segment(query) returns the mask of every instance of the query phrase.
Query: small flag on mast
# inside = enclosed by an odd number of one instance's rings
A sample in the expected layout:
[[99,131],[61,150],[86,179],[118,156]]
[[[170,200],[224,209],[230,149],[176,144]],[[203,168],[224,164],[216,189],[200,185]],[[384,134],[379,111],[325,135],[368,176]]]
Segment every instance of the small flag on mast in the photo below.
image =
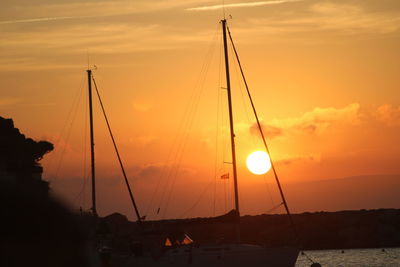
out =
[[222,175],[221,178],[222,179],[229,179],[229,173],[226,173]]

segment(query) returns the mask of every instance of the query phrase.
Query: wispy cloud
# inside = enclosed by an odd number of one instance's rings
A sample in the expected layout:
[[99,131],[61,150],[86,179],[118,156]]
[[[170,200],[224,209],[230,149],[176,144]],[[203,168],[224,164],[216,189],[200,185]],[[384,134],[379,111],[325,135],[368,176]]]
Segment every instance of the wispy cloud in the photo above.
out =
[[[107,55],[111,54],[116,55],[143,52],[165,51],[177,49],[188,44],[200,43],[209,41],[215,32],[206,30],[192,36],[185,31],[178,30],[170,25],[161,24],[139,23],[133,20],[129,23],[125,21],[117,21],[93,23],[73,23],[66,25],[55,25],[55,27],[44,27],[29,31],[14,31],[4,32],[0,44],[0,49],[3,53],[0,57],[0,70],[20,70],[25,69],[29,70],[38,69],[75,68],[77,63],[74,56],[82,57],[90,47],[90,52],[97,55]],[[142,105],[133,107],[143,111],[151,107],[146,107]],[[126,61],[122,62],[118,61],[118,65],[125,64]]]
[[[384,104],[377,107],[369,107],[361,108],[360,103],[353,103],[341,108],[329,107],[323,108],[317,107],[310,111],[304,113],[297,117],[270,120],[266,123],[261,124],[264,134],[270,139],[288,134],[289,135],[296,135],[300,134],[313,135],[321,135],[325,133],[327,129],[333,125],[337,126],[342,125],[353,126],[362,124],[364,125],[378,123],[382,126],[396,127],[400,126],[400,106],[388,104]],[[247,126],[251,134],[258,135],[258,128],[256,123]]]
[[400,11],[395,9],[391,12],[387,12],[372,10],[361,4],[347,3],[338,3],[327,1],[314,3],[303,9],[308,12],[298,12],[296,16],[292,16],[292,13],[283,14],[278,20],[276,17],[261,17],[248,19],[252,27],[253,31],[264,32],[275,34],[312,33],[336,33],[348,35],[357,35],[369,33],[381,34],[397,32],[400,28]]
[[292,131],[309,134],[320,134],[331,125],[334,123],[357,123],[359,119],[359,114],[360,106],[358,103],[354,103],[342,108],[329,107],[325,108],[316,107],[311,111],[305,113],[299,117],[282,119],[282,120],[275,119],[269,122],[268,124],[280,129],[285,129],[285,131]]
[[317,163],[321,161],[321,154],[311,154],[307,155],[295,155],[287,156],[277,161],[277,164],[288,165],[290,165],[294,163],[303,162],[303,163],[306,162],[310,163],[311,162]]
[[[153,12],[157,12],[170,9],[177,9],[181,10],[186,6],[199,4],[202,0],[192,0],[182,1],[174,0],[152,1],[139,0],[135,1],[125,0],[120,0],[116,1],[73,1],[72,3],[69,1],[59,1],[56,3],[50,2],[46,4],[29,5],[21,6],[11,2],[7,4],[2,5],[2,10],[0,11],[0,17],[4,17],[1,15],[10,13],[19,16],[11,19],[0,21],[0,25],[24,23],[49,22],[59,20],[70,20],[88,18],[117,17],[141,14]],[[17,13],[12,11],[18,9]]]
[[[284,133],[282,129],[281,128],[265,124],[266,123],[260,122],[263,132],[268,139],[272,139],[276,137],[282,136]],[[258,126],[255,122],[250,128],[250,133],[257,136],[260,135]]]
[[215,5],[196,7],[192,8],[188,8],[185,10],[192,11],[199,11],[216,10],[226,8],[234,8],[251,7],[264,6],[269,5],[273,5],[291,2],[296,2],[301,1],[303,0],[273,0],[271,1],[263,1],[251,2],[237,3],[221,5]]
[[[334,124],[340,124],[355,125],[360,123],[366,117],[360,110],[360,103],[353,103],[342,108],[330,107],[320,108],[322,107],[316,107],[312,110],[304,113],[297,117],[291,117],[279,119],[275,118],[266,122],[261,121],[261,125],[264,135],[270,140],[275,138],[282,137],[289,135],[320,135],[324,133],[326,129],[327,129]],[[255,122],[250,124],[242,122],[235,124],[235,128],[244,131],[248,131],[251,135],[260,136],[257,123]],[[386,112],[387,109],[382,106],[379,110],[385,110],[385,112],[379,112],[379,118],[384,117],[380,114],[391,114],[390,118],[394,117],[397,112],[393,112],[394,108],[390,107],[390,111]],[[374,117],[378,117],[376,109],[372,113]]]
[[4,97],[0,99],[0,108],[5,107],[7,107],[12,106],[21,102],[22,102],[22,99],[21,98],[9,97]]
[[399,126],[400,124],[400,106],[394,106],[389,104],[385,104],[381,106],[380,106],[376,109],[375,116],[378,120],[384,123],[389,126]]
[[64,17],[56,17],[38,18],[24,19],[16,20],[12,20],[0,21],[0,24],[12,24],[23,23],[40,22],[51,21],[60,20],[64,20],[82,18],[80,17],[70,17],[66,16]]
[[[83,55],[89,46],[91,53],[102,54],[115,54],[166,50],[175,48],[179,45],[179,41],[183,38],[182,34],[159,34],[166,31],[164,26],[156,25],[127,25],[123,23],[114,23],[109,25],[100,24],[98,25],[70,25],[61,31],[57,28],[50,28],[46,31],[18,32],[4,33],[0,48],[4,53],[0,58],[0,70],[21,69],[42,69],[62,67],[76,67],[76,63],[73,59],[65,58],[65,55]],[[43,47],[47,47],[47,51],[43,51]],[[52,54],[56,50],[57,54]]]

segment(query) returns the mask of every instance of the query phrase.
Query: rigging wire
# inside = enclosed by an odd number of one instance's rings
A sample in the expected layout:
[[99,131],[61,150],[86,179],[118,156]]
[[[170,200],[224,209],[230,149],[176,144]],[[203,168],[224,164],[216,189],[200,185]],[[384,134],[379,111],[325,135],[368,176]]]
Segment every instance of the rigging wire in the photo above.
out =
[[264,176],[263,174],[263,179],[265,183],[268,194],[270,196],[270,200],[273,206],[275,206],[275,203],[272,196],[270,188],[268,182],[266,178],[266,173]]
[[[238,67],[236,64],[232,64],[234,65],[235,73],[236,74],[235,77],[239,86],[239,91],[240,91],[243,108],[245,112],[246,118],[249,123],[251,123],[251,119],[250,118],[248,109],[246,104],[245,103],[245,97],[244,97],[242,84],[238,81],[240,81]],[[230,54],[233,59],[232,61],[234,61],[234,50],[231,44],[230,49],[231,47],[231,52]],[[254,138],[252,138],[253,144],[255,143],[254,140]]]
[[[249,98],[251,104],[253,109],[254,114],[256,118],[257,125],[263,141],[265,148],[267,152],[270,156],[271,159],[271,157],[267,143],[266,143],[264,134],[254,105],[244,74],[237,52],[232,39],[230,31],[229,32],[229,27],[227,27],[229,35],[232,45],[233,46],[237,61],[240,68],[244,83],[245,83],[246,88]],[[286,202],[279,180],[275,167],[272,160],[271,161],[271,167],[272,169],[278,185],[285,208],[288,214],[290,220],[293,225],[293,223],[292,218],[291,218],[289,209]]]
[[[66,131],[66,136],[63,148],[61,149],[60,154],[59,160],[55,169],[52,177],[50,177],[49,182],[53,184],[53,188],[54,187],[56,186],[55,182],[57,181],[63,160],[66,153],[67,144],[68,144],[71,133],[72,128],[76,118],[78,108],[79,108],[81,97],[83,92],[84,84],[84,79],[83,77],[80,87],[77,91],[72,103],[71,107],[68,113],[67,118],[58,138],[55,144],[55,148],[56,147],[60,144],[65,129]],[[71,120],[70,124],[69,120]]]
[[[75,102],[76,102],[81,89],[84,82],[84,78],[82,78],[82,79],[77,90],[75,94],[66,118],[59,134],[55,142],[54,147],[57,149],[62,137],[70,119],[70,117],[73,112],[75,106]],[[54,162],[56,157],[51,157],[49,161],[49,167],[48,165],[49,171],[50,172],[52,171],[50,171],[53,167],[55,162]],[[50,177],[49,178],[49,182],[52,182],[53,178],[54,180],[54,175]]]
[[227,198],[226,183],[227,183],[226,180],[228,179],[224,179],[223,183],[224,189],[224,213],[228,212],[227,211]]
[[[149,213],[149,211],[155,199],[155,197],[161,184],[162,179],[168,167],[169,162],[170,164],[170,159],[172,155],[172,149],[170,149],[168,154],[166,163],[163,166],[159,176],[157,180],[157,183],[152,195],[149,203],[148,203],[144,213],[146,217]],[[177,141],[178,137],[178,135],[176,135],[172,144],[173,144],[172,147],[174,147],[174,145]],[[159,211],[159,209],[158,209],[156,214],[156,216]]]
[[183,219],[184,217],[184,216],[188,215],[189,212],[193,211],[195,207],[199,204],[202,198],[207,191],[210,186],[212,185],[213,181],[209,182],[211,183],[208,183],[201,193],[198,198],[192,206],[183,213],[183,214],[179,217]]
[[274,211],[281,207],[283,204],[283,202],[282,202],[278,204],[273,206],[273,207],[265,212],[267,214],[269,214]]
[[85,118],[84,137],[84,168],[83,173],[84,177],[83,190],[83,201],[82,206],[85,207],[86,205],[86,185],[89,179],[89,176],[87,170],[87,147],[88,141],[87,143],[88,137],[88,116],[89,108],[88,101],[85,101],[86,104],[85,109]]
[[[233,48],[235,53],[236,58],[242,75],[243,81],[245,85],[248,95],[256,120],[258,128],[264,144],[266,151],[270,156],[271,168],[275,177],[279,190],[281,196],[282,202],[288,215],[292,228],[297,239],[297,242],[301,243],[301,237],[294,222],[290,212],[285,198],[283,192],[277,173],[269,151],[268,145],[267,145],[263,131],[254,105],[245,76],[236,50],[230,31],[228,26],[227,28],[228,34]],[[313,263],[315,262],[308,255],[303,252],[304,255]]]
[[[200,76],[195,87],[197,90],[192,95],[192,100],[188,104],[189,109],[185,114],[183,124],[183,133],[177,148],[174,156],[173,165],[169,168],[169,172],[166,176],[166,185],[164,188],[160,201],[160,205],[158,211],[161,207],[161,203],[165,202],[163,211],[161,216],[164,218],[169,206],[172,195],[173,195],[174,187],[178,174],[182,165],[181,163],[186,147],[188,138],[193,124],[194,118],[197,112],[198,104],[204,88],[205,78],[209,68],[212,57],[214,53],[215,41],[218,31],[218,27],[213,37],[213,41],[211,42],[210,47],[206,55],[204,63],[200,73]],[[165,197],[167,201],[163,201]]]
[[[183,138],[177,134],[173,141],[167,157],[167,160],[160,173],[158,181],[155,190],[154,190],[150,201],[146,209],[146,213],[147,215],[155,199],[155,197],[160,187],[162,181],[165,176],[167,176],[163,187],[164,189],[160,198],[156,215],[157,217],[162,205],[166,190],[169,186],[170,182],[170,173],[172,168],[173,168],[170,164],[174,166],[176,164],[177,156],[180,150],[181,143],[178,142]],[[191,112],[191,108],[193,108],[193,103],[191,103],[196,101],[195,100],[197,92],[193,91],[186,106],[184,115],[183,115],[178,128],[178,133],[185,132],[187,127],[186,125]],[[176,151],[174,151],[176,145],[177,147]],[[168,173],[168,175],[165,174]]]
[[87,96],[84,102],[86,103],[85,108],[85,114],[84,118],[85,118],[83,131],[84,141],[83,143],[84,145],[83,168],[82,179],[82,184],[81,189],[77,195],[74,201],[78,201],[79,206],[85,210],[86,204],[86,185],[88,181],[89,177],[87,174],[87,144],[88,120],[88,105]]
[[[217,169],[218,159],[218,154],[219,148],[218,144],[220,127],[220,117],[222,117],[221,112],[220,113],[222,99],[221,95],[222,73],[222,54],[221,52],[223,48],[222,44],[222,40],[220,39],[219,45],[220,49],[220,53],[218,69],[218,74],[217,95],[217,114],[216,133],[216,137],[215,141],[216,145],[215,155],[214,168],[214,183],[213,204],[213,211],[212,213],[215,217],[216,207],[217,185],[218,173]],[[222,157],[222,161],[223,163],[223,159]]]
[[[194,90],[189,100],[180,124],[179,128],[178,133],[182,132],[182,136],[177,135],[175,140],[177,141],[177,147],[173,156],[171,164],[173,166],[169,166],[166,168],[167,174],[163,173],[161,175],[166,176],[166,180],[163,192],[162,193],[158,207],[157,214],[158,215],[166,193],[168,189],[171,185],[172,174],[176,168],[177,162],[181,153],[183,141],[181,140],[186,140],[187,133],[190,123],[191,115],[196,105],[196,99],[198,99],[198,91]],[[169,151],[172,156],[175,145],[175,142],[171,150]],[[203,65],[201,72],[201,76],[204,70],[205,66]],[[200,81],[200,77],[197,82],[199,85]],[[208,54],[207,52],[206,57],[207,59]],[[169,164],[169,157],[167,162]],[[198,88],[197,86],[194,88]]]
[[[200,90],[196,100],[190,120],[188,125],[188,129],[185,135],[180,155],[179,154],[178,163],[176,169],[171,171],[172,181],[172,182],[167,200],[165,210],[164,208],[163,217],[164,217],[169,205],[172,194],[174,190],[174,187],[181,165],[182,158],[184,154],[187,143],[187,140],[190,134],[190,132],[189,132],[192,127],[194,120],[194,118],[197,112],[197,108],[200,100],[200,98],[204,88],[205,75],[208,73],[208,68],[209,70],[210,63],[206,65],[206,68],[204,73],[204,77],[201,83]],[[212,49],[211,53],[210,58],[212,57],[213,51]]]
[[[239,72],[237,64],[233,64],[235,68],[235,76],[239,86],[243,108],[244,109],[247,121],[251,126],[249,127],[252,127],[252,121],[250,118],[250,116],[247,105],[245,103],[245,98],[242,85],[239,81],[241,80],[239,77]],[[271,202],[273,207],[275,207],[275,203],[274,203],[270,189],[266,178],[267,174],[265,174],[264,176],[263,174],[263,179],[266,186],[267,191],[267,195],[269,195]],[[254,148],[256,145],[256,139],[254,135],[250,133],[250,140],[252,141]],[[231,52],[232,58],[235,53],[234,46],[233,48],[233,43],[231,41]]]
[[216,198],[216,194],[217,176],[217,171],[218,153],[218,147],[219,121],[219,107],[220,95],[218,91],[217,110],[217,114],[216,133],[215,139],[216,147],[215,151],[214,168],[214,182],[213,201],[213,207],[212,212],[213,216],[215,216]]
[[[219,87],[218,94],[219,107],[218,112],[220,114],[221,120],[220,118],[221,124],[220,128],[221,134],[221,163],[222,163],[219,168],[219,173],[221,174],[225,174],[225,166],[224,162],[225,156],[226,142],[225,144],[226,135],[224,121],[225,123],[225,114],[224,103],[222,95],[223,90],[226,88],[222,87],[223,81],[223,67],[222,69],[223,63],[223,39],[221,35],[220,42],[220,48],[219,55],[220,55],[218,64],[218,83]],[[214,202],[215,200],[216,202],[218,193],[217,190],[217,182],[216,180],[215,189],[215,193]],[[220,191],[222,192],[221,186],[219,186]],[[218,201],[222,203],[223,201],[220,200]],[[217,204],[219,203],[215,203],[215,207]]]
[[[176,175],[179,171],[181,161],[185,150],[186,144],[187,139],[189,135],[189,130],[191,127],[193,121],[192,116],[193,118],[196,109],[199,98],[198,92],[194,92],[192,96],[193,102],[188,102],[192,104],[188,106],[188,112],[184,115],[186,115],[182,124],[183,132],[182,137],[178,139],[178,143],[177,148],[173,157],[172,164],[169,168],[166,177],[165,190],[163,190],[162,195],[160,201],[159,209],[160,209],[165,197],[167,198],[165,206],[162,213],[162,217],[164,217],[166,212],[175,182]],[[157,216],[159,212],[158,209]]]
[[[240,81],[240,80],[244,80],[239,78],[240,72],[240,70],[238,70],[238,66],[235,64],[233,64],[235,69],[235,75],[237,82],[239,86],[243,108],[244,109],[247,121],[251,126],[249,127],[252,127],[252,120],[250,119],[250,115],[248,109],[248,107],[245,102],[244,89]],[[267,195],[269,195],[273,207],[275,207],[275,206],[270,189],[266,178],[267,174],[265,174],[264,176],[263,174],[263,179],[266,186],[267,191]],[[254,135],[250,133],[250,140],[251,140],[254,147],[258,146],[256,145],[256,139]],[[234,56],[235,52],[232,41],[231,44],[231,54],[233,58]]]
[[[238,66],[235,64],[233,64],[235,68],[235,76],[237,81],[238,81],[243,108],[245,112],[247,121],[251,126],[249,127],[252,127],[251,122],[252,124],[247,106],[245,102],[245,98],[243,92],[244,91],[242,85],[239,81],[240,80]],[[267,190],[267,194],[270,198],[273,207],[275,207],[275,204],[266,178],[267,174],[266,174],[262,176]],[[254,135],[250,133],[250,139],[254,145],[252,146],[256,146],[256,139]],[[235,51],[231,43],[231,52],[232,58],[235,52]],[[278,205],[279,208],[282,205]],[[274,209],[276,208],[271,208]]]
[[112,132],[110,124],[107,116],[105,110],[103,103],[101,99],[99,91],[94,77],[92,73],[92,78],[99,101],[102,110],[107,126],[113,145],[119,162],[124,179],[128,190],[129,194],[135,213],[138,222],[140,223],[142,219],[140,215],[135,201],[133,195],[127,176],[125,170],[123,163],[116,144],[114,136]]

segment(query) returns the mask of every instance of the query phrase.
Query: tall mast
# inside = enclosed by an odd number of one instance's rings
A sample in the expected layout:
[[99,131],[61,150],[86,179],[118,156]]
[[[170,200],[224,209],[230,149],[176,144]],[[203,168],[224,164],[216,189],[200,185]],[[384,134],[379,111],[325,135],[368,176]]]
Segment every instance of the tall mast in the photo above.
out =
[[[226,73],[227,93],[228,97],[229,117],[230,124],[231,146],[232,159],[233,175],[234,183],[235,205],[235,209],[238,215],[240,216],[239,202],[238,191],[237,174],[236,159],[235,142],[234,138],[235,138],[233,123],[232,102],[231,98],[231,94],[230,75],[229,68],[228,51],[227,46],[226,23],[226,19],[222,19],[223,37],[224,48],[225,66]],[[240,242],[240,234],[237,228],[237,241]]]
[[96,202],[95,171],[95,165],[94,144],[94,135],[93,122],[92,101],[92,85],[91,81],[92,77],[92,70],[88,69],[87,71],[88,77],[88,83],[89,103],[89,109],[90,129],[90,137],[91,157],[91,166],[92,186],[92,211],[94,216],[97,216]]

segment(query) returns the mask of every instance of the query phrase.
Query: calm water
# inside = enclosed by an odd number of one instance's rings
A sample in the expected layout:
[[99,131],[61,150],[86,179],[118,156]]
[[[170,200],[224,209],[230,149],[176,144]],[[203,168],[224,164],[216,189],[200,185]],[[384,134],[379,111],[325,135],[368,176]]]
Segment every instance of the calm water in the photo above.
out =
[[[304,251],[309,256],[316,262],[320,263],[322,267],[362,267],[400,267],[400,248],[385,248],[384,252],[380,249],[353,249],[343,250],[344,254],[341,250],[324,250]],[[309,267],[312,263],[303,255],[299,255],[296,265],[296,267]]]

